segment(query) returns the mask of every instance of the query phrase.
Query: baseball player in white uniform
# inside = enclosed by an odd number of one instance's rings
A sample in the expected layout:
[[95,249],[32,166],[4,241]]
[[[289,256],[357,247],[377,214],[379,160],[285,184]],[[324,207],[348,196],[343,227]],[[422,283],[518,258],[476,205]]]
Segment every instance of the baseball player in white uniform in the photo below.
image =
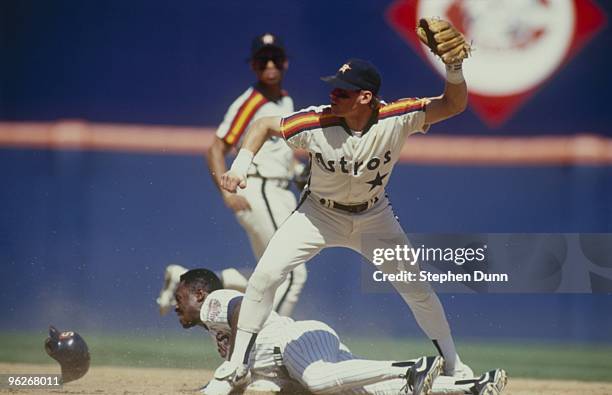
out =
[[[222,190],[219,186],[220,176],[226,171],[225,156],[235,147],[240,147],[246,128],[259,118],[273,116],[286,116],[294,111],[293,99],[282,88],[283,75],[288,66],[287,56],[281,40],[271,33],[265,33],[255,38],[252,43],[250,61],[251,67],[257,78],[257,82],[238,97],[230,106],[216,132],[216,136],[207,156],[210,174],[213,180],[218,187],[225,203],[234,213],[236,218],[247,234],[256,260],[260,258],[274,233],[296,207],[296,196],[289,190],[290,182],[298,168],[303,165],[294,159],[293,152],[282,138],[271,136],[264,143],[247,170],[248,186],[236,194]],[[289,316],[292,312],[306,280],[307,275],[305,266],[297,267],[289,273],[285,281],[280,284],[273,302],[273,309],[282,315]],[[177,264],[167,268],[165,277],[171,280],[165,282],[158,301],[162,314],[169,310],[174,302],[172,297],[178,278],[186,269]],[[243,285],[239,274],[234,268],[220,273],[226,287],[239,289],[246,286],[246,280]]]
[[[281,136],[291,147],[307,150],[311,157],[311,176],[298,208],[276,232],[249,280],[238,325],[235,348],[231,361],[234,365],[237,381],[246,371],[243,364],[248,361],[251,345],[270,313],[275,290],[291,270],[302,265],[322,249],[331,246],[343,246],[354,250],[372,261],[374,248],[388,245],[388,240],[380,235],[394,235],[396,245],[411,245],[391,208],[385,189],[406,137],[415,133],[425,133],[430,125],[461,113],[467,106],[467,89],[460,63],[447,66],[447,81],[442,96],[423,99],[402,99],[388,104],[379,101],[377,97],[381,81],[378,71],[367,61],[352,59],[342,65],[335,75],[322,79],[331,85],[330,105],[311,107],[288,116],[261,118],[250,127],[242,147],[231,168],[222,178],[222,185],[229,193],[248,186],[247,174],[253,157],[270,136]],[[460,361],[443,308],[437,296],[426,282],[392,282],[394,286],[411,309],[419,325],[445,359],[444,374],[457,377],[472,376],[471,369]],[[419,265],[401,268],[407,271],[419,272]],[[401,267],[405,262],[391,262],[390,267]]]
[[[505,371],[499,369],[488,372],[479,378],[460,380],[448,377],[436,378],[442,367],[442,357],[424,357],[408,361],[377,361],[358,358],[342,343],[334,330],[321,321],[295,321],[272,312],[265,322],[250,351],[248,374],[241,384],[251,390],[307,392],[318,394],[336,393],[359,394],[426,394],[433,390],[437,393],[500,394],[507,382]],[[183,327],[200,326],[207,330],[217,346],[219,354],[227,361],[230,355],[239,315],[244,313],[243,294],[234,290],[220,289],[221,283],[214,273],[205,269],[193,269],[184,274],[176,291],[177,304],[175,310]],[[202,389],[203,393],[210,395],[228,394],[237,387],[226,377],[228,362],[224,362],[215,372],[215,378]]]

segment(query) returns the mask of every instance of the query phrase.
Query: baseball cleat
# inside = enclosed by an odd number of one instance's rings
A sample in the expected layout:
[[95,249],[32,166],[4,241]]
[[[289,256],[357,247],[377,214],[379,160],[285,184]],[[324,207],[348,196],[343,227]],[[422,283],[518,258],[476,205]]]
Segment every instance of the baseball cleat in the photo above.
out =
[[160,292],[159,297],[155,300],[159,306],[160,315],[165,315],[175,306],[176,302],[174,295],[180,281],[180,276],[188,270],[180,265],[173,265],[166,266],[164,277],[164,283]]
[[475,384],[470,390],[472,395],[500,395],[507,384],[508,380],[506,372],[502,369],[495,369],[497,370],[492,370],[482,375]]
[[438,356],[434,357],[423,357],[417,360],[407,371],[405,377],[407,381],[405,388],[406,394],[419,395],[429,395],[432,389],[433,383],[438,376],[442,372],[444,361],[442,357]]

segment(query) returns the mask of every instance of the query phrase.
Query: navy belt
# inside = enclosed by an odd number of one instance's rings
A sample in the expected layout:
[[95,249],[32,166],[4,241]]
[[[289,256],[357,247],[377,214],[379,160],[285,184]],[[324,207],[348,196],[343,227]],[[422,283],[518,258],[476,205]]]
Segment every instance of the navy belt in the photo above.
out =
[[378,196],[369,201],[357,204],[349,205],[342,204],[337,202],[322,198],[319,201],[322,205],[336,209],[344,211],[355,214],[356,213],[360,213],[366,210],[378,201]]

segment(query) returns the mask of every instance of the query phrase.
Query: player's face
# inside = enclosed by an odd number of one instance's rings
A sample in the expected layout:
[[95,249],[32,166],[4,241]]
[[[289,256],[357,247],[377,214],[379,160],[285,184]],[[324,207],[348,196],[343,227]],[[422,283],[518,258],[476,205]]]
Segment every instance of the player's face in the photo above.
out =
[[264,49],[257,54],[252,61],[252,67],[256,74],[259,81],[264,84],[269,85],[273,85],[281,83],[284,71],[287,67],[288,63],[285,55],[280,51],[272,49]]
[[357,90],[347,90],[339,88],[335,88],[330,93],[331,110],[334,115],[342,117],[349,115],[358,110],[360,104],[362,100],[363,91]]
[[178,317],[180,324],[185,328],[189,328],[197,325],[200,321],[200,309],[204,299],[202,296],[190,291],[190,289],[182,283],[180,283],[175,293],[176,302],[175,311]]

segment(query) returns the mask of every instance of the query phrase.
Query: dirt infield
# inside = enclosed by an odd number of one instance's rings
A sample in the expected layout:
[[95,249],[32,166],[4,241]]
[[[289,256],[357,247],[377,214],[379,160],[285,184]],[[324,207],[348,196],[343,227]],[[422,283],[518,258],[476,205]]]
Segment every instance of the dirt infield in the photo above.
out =
[[[119,394],[123,395],[142,394],[152,395],[197,393],[198,387],[208,381],[212,377],[212,372],[187,369],[165,369],[143,368],[109,367],[92,367],[86,376],[79,380],[66,385],[60,390],[0,390],[0,393],[26,393],[81,394]],[[612,383],[586,383],[571,381],[552,381],[517,379],[511,379],[509,386],[503,394],[518,395],[612,395]],[[59,373],[59,367],[55,365],[12,364],[0,363],[0,374],[20,373],[41,374],[52,374]]]

